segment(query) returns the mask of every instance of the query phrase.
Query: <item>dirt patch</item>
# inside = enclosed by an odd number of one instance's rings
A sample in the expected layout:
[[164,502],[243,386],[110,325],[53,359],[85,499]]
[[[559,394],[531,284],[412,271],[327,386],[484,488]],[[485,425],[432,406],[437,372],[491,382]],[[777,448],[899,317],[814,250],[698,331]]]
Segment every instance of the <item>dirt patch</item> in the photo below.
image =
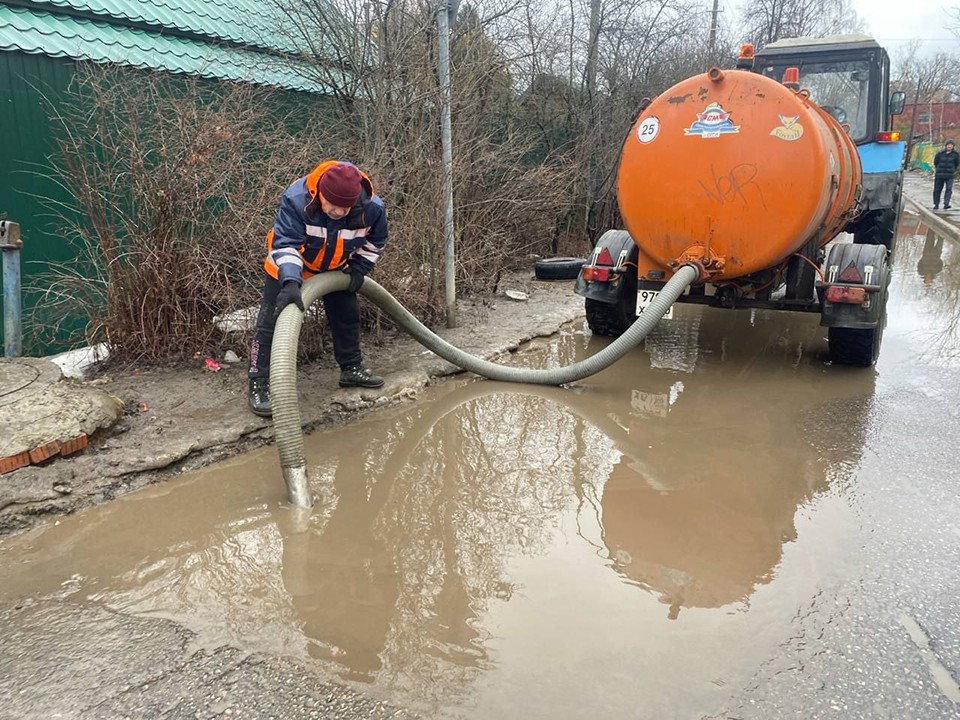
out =
[[[11,472],[0,478],[0,535],[29,528],[50,514],[69,513],[227,457],[268,444],[274,439],[271,422],[250,414],[246,404],[246,358],[235,364],[219,363],[220,371],[208,370],[203,357],[191,365],[171,368],[109,370],[86,381],[123,400],[123,416],[110,430],[94,436],[85,454]],[[388,381],[381,390],[344,390],[337,387],[338,370],[331,356],[302,367],[298,380],[304,429],[309,431],[348,421],[370,410],[411,400],[429,383],[460,371],[398,331],[379,346],[364,339],[365,363]],[[490,360],[508,354],[531,339],[550,335],[582,313],[582,299],[574,294],[571,282],[540,282],[523,273],[503,276],[495,296],[473,298],[460,304],[460,328],[438,331],[450,343]],[[505,296],[507,289],[528,297],[520,302]]]

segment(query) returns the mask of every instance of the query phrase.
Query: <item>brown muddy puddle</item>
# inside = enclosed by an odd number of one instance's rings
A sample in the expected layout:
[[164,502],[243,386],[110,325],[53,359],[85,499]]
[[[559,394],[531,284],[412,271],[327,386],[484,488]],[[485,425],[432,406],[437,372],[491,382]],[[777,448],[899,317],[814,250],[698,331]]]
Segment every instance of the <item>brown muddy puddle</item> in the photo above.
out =
[[[374,413],[358,423],[308,437],[307,451],[317,506],[307,518],[286,507],[275,448],[245,455],[161,486],[153,487],[0,544],[0,602],[53,593],[106,604],[116,611],[174,619],[198,633],[200,642],[282,653],[316,663],[320,670],[429,717],[500,718],[695,717],[717,711],[791,632],[790,620],[822,578],[845,571],[837,549],[851,523],[842,506],[826,502],[854,478],[884,369],[854,370],[824,364],[825,339],[816,316],[746,311],[730,312],[683,307],[641,348],[598,377],[566,391],[465,380],[433,388],[415,405]],[[926,287],[910,266],[899,271],[892,295],[904,301],[886,329],[893,354],[907,352]],[[573,362],[603,345],[576,326],[521,356],[527,365]],[[922,238],[904,241],[909,264],[921,254]]]

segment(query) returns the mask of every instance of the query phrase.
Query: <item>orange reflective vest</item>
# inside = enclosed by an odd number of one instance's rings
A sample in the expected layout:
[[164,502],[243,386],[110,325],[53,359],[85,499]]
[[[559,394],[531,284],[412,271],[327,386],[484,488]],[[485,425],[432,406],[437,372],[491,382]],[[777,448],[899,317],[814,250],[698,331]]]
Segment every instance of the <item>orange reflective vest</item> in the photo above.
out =
[[387,217],[383,202],[374,192],[372,183],[367,175],[361,171],[361,196],[346,217],[334,220],[322,212],[318,189],[320,179],[325,171],[333,165],[343,161],[329,160],[321,163],[308,175],[297,180],[284,190],[273,228],[267,233],[267,254],[263,265],[266,272],[281,282],[292,278],[298,282],[316,273],[340,269],[347,265],[363,274],[369,273],[382,253],[387,237]]

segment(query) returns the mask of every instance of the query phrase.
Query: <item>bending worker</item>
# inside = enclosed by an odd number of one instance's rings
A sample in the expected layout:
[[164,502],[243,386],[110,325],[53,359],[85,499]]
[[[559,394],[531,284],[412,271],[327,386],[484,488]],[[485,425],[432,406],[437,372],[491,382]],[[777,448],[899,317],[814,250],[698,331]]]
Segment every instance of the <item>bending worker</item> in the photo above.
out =
[[324,295],[324,309],[332,334],[335,360],[341,368],[340,387],[378,388],[384,384],[383,379],[369,372],[363,365],[360,343],[360,313],[356,293],[380,256],[387,239],[387,219],[384,204],[375,194],[369,177],[349,162],[326,161],[319,164],[310,174],[295,181],[283,193],[273,229],[267,235],[268,252],[264,264],[266,274],[262,298],[250,351],[248,403],[256,415],[268,416],[272,414],[269,390],[270,351],[275,325],[281,311],[291,303],[304,310],[300,288],[304,279],[321,272],[340,271],[350,274],[349,290]]

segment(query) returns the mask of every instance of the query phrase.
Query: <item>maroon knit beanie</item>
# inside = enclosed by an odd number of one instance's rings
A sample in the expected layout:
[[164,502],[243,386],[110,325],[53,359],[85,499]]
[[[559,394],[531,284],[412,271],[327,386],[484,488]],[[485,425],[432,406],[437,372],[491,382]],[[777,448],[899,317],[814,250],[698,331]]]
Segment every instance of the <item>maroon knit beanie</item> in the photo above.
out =
[[319,191],[328,202],[338,207],[352,208],[357,201],[361,193],[361,174],[355,166],[344,163],[337,163],[324,171],[318,184]]

